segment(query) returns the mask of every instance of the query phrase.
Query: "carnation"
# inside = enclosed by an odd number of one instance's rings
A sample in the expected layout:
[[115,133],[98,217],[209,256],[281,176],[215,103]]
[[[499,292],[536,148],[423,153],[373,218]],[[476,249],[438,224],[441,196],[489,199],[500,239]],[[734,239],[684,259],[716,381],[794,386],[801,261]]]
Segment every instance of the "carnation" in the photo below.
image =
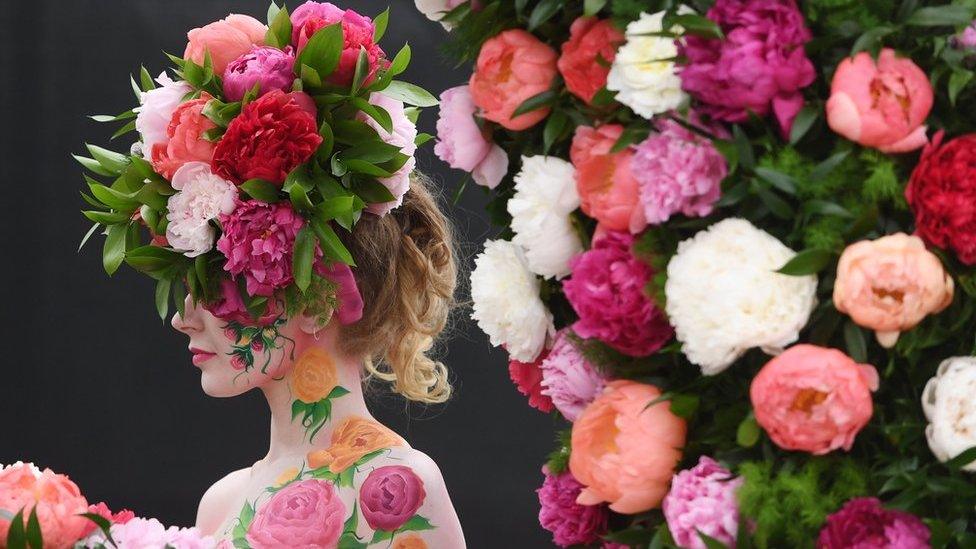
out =
[[[976,357],[951,357],[941,363],[935,376],[928,381],[923,392],[922,403],[925,415],[929,423],[925,431],[929,447],[939,461],[945,462],[976,446],[976,401],[972,398],[976,391]],[[976,462],[971,462],[962,468],[967,471],[976,472]]]
[[736,492],[745,480],[734,475],[711,457],[702,456],[695,467],[677,473],[672,480],[670,491],[664,500],[662,508],[668,527],[678,546],[691,549],[707,549],[698,532],[734,548],[740,520]]
[[628,233],[609,231],[594,243],[590,250],[576,257],[571,264],[572,276],[563,282],[563,291],[579,317],[572,329],[581,337],[598,339],[620,352],[635,357],[650,355],[661,348],[675,333],[664,314],[654,303],[645,290],[654,273],[650,266],[634,256],[631,251],[635,238]]
[[396,172],[389,177],[378,179],[394,195],[394,200],[386,203],[372,204],[367,205],[367,211],[376,215],[384,215],[402,204],[403,197],[409,189],[410,183],[410,177],[416,166],[416,160],[414,156],[417,149],[416,140],[418,133],[416,124],[407,117],[403,102],[389,97],[381,93],[373,93],[369,98],[370,103],[383,109],[391,116],[393,123],[393,132],[388,132],[382,128],[379,123],[364,114],[360,115],[361,120],[375,129],[383,141],[389,144],[400,148],[400,152],[409,157],[406,163]]
[[743,219],[731,218],[715,224],[680,244],[677,253],[668,264],[668,280],[665,289],[668,315],[689,361],[701,367],[703,374],[714,375],[722,372],[749,349],[758,347],[771,354],[779,353],[798,338],[816,304],[817,277],[812,275],[797,277],[775,273],[797,254],[770,235]]
[[529,269],[525,255],[521,248],[511,242],[500,240],[486,242],[484,251],[475,259],[475,268],[471,275],[471,291],[473,303],[472,317],[489,337],[492,345],[505,347],[513,359],[528,362],[535,360],[544,348],[548,335],[554,333],[553,317],[540,298],[540,282]]
[[171,247],[189,257],[196,257],[210,251],[213,247],[216,231],[209,221],[233,212],[237,202],[238,194],[234,184],[214,174],[208,164],[200,162],[193,162],[183,165],[174,175],[172,185],[178,192],[168,199],[166,239]]
[[545,395],[542,388],[543,376],[540,365],[546,357],[546,352],[544,351],[534,362],[523,362],[516,360],[510,360],[509,367],[509,373],[519,392],[528,398],[529,405],[545,414],[553,411],[553,403],[549,396]]
[[137,113],[135,124],[142,141],[142,150],[151,152],[156,144],[165,144],[169,139],[167,131],[169,125],[177,108],[185,96],[191,92],[192,88],[185,82],[181,81],[175,82],[164,71],[156,79],[159,87],[140,94],[140,106],[133,110]]
[[877,498],[862,497],[850,500],[841,509],[830,515],[817,540],[817,549],[846,549],[855,547],[859,549],[926,549],[930,547],[930,530],[918,517],[903,511],[885,509]]
[[550,398],[555,406],[568,421],[575,422],[586,406],[602,393],[608,381],[582,354],[573,341],[573,337],[570,331],[564,329],[557,334],[552,348],[547,357],[541,362],[542,386],[542,394]]
[[575,179],[575,169],[571,163],[556,157],[535,156],[522,158],[522,169],[515,177],[515,194],[508,202],[507,208],[512,217],[513,243],[523,248],[531,271],[546,278],[562,278],[570,273],[569,261],[584,249],[570,216],[580,205]]
[[579,544],[588,544],[596,542],[606,532],[609,513],[605,505],[581,505],[576,501],[583,488],[571,473],[552,474],[547,468],[543,468],[545,479],[542,486],[537,490],[540,506],[539,519],[541,526],[553,534],[553,542],[561,548]]

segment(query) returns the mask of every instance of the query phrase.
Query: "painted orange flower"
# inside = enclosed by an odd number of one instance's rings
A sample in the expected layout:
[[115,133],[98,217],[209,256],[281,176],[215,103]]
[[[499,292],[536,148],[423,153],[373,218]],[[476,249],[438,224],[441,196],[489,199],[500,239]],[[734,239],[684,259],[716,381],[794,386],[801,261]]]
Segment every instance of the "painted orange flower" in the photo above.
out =
[[427,549],[428,547],[425,541],[419,536],[415,534],[410,534],[397,537],[391,549]]
[[296,467],[292,467],[285,470],[275,479],[275,486],[280,487],[285,485],[299,478],[300,469]]
[[309,467],[313,469],[328,467],[332,473],[339,474],[368,454],[383,449],[405,445],[403,439],[393,431],[372,420],[358,417],[350,417],[341,423],[333,433],[331,441],[332,445],[327,449],[310,452],[307,457]]
[[297,399],[308,404],[314,404],[326,398],[338,384],[338,374],[332,357],[325,351],[317,347],[312,347],[303,353],[296,362],[291,375],[291,387]]

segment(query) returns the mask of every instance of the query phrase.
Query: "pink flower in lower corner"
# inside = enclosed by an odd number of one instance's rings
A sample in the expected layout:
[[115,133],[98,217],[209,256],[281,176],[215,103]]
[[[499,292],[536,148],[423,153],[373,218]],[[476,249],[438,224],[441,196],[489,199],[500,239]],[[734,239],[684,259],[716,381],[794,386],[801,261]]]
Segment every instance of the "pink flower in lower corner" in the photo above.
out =
[[510,377],[517,387],[519,392],[528,398],[529,405],[544,413],[550,413],[553,409],[553,401],[543,393],[543,376],[540,366],[547,356],[547,351],[543,350],[542,354],[533,362],[523,362],[510,358],[509,367]]
[[598,396],[603,392],[607,382],[606,377],[587,361],[571,339],[569,330],[565,329],[557,334],[554,345],[548,355],[541,363],[542,387],[541,394],[551,399],[553,404],[568,421],[575,422],[584,409]]
[[903,511],[885,509],[879,499],[868,497],[850,499],[840,510],[830,515],[819,535],[816,545],[817,549],[930,549],[930,530],[918,517]]
[[[0,508],[13,514],[23,510],[25,523],[32,510],[36,510],[45,546],[55,549],[63,549],[71,547],[84,535],[88,528],[89,520],[78,515],[88,512],[89,505],[76,484],[66,476],[54,473],[51,469],[40,470],[32,464],[19,462],[0,469]],[[11,522],[0,517],[0,542],[6,541]]]
[[662,509],[670,531],[678,546],[690,549],[707,549],[698,532],[700,532],[734,548],[740,520],[736,492],[745,480],[735,476],[712,458],[703,455],[695,467],[677,473],[672,480],[671,488],[663,503]]
[[545,478],[542,486],[537,491],[540,506],[539,519],[541,526],[553,534],[553,543],[560,547],[568,547],[573,545],[594,543],[606,532],[609,513],[605,505],[583,505],[576,502],[583,488],[582,484],[569,472],[554,475],[546,468],[542,468]]
[[460,86],[444,91],[440,98],[440,115],[437,123],[438,141],[435,146],[435,152],[439,158],[454,168],[471,173],[473,179],[477,184],[493,189],[501,182],[508,170],[509,164],[508,155],[502,148],[490,141],[475,120],[475,113],[477,109],[468,86]]
[[[123,549],[142,549],[172,547],[182,549],[215,549],[217,543],[215,539],[202,533],[196,528],[166,527],[156,519],[138,518],[131,518],[127,521],[113,524],[110,531],[116,547]],[[100,543],[104,545],[106,541],[101,533],[97,532],[87,539],[86,547],[98,547]]]
[[283,547],[335,547],[342,533],[347,510],[336,488],[330,482],[314,479],[292,482],[279,491],[266,503],[259,508],[248,530],[246,538],[253,549],[273,549]]
[[362,484],[359,491],[360,508],[364,519],[373,530],[394,531],[401,527],[414,516],[423,504],[427,496],[421,478],[410,468],[403,466],[384,466],[373,470]]

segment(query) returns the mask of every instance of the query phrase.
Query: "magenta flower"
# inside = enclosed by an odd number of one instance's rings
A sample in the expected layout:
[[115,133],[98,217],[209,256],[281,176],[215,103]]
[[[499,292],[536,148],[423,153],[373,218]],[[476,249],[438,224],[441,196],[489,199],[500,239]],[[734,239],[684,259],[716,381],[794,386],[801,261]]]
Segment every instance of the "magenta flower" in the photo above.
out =
[[250,51],[228,64],[223,76],[223,88],[227,100],[232,102],[240,101],[251,88],[260,83],[259,96],[275,89],[290,91],[295,79],[293,71],[295,60],[292,47],[288,46],[283,50],[271,47],[255,47]]
[[967,27],[958,35],[954,39],[954,43],[957,48],[964,49],[971,49],[976,50],[976,20],[971,25]]
[[553,349],[541,364],[542,378],[542,395],[547,396],[568,421],[575,422],[586,406],[602,393],[607,379],[585,359],[569,337],[569,330],[563,330],[557,334]]
[[670,491],[663,501],[663,512],[669,529],[678,545],[691,549],[705,549],[706,545],[700,538],[699,531],[730,546],[734,546],[739,524],[739,512],[735,491],[743,484],[743,479],[736,477],[712,458],[703,455],[695,467],[679,472],[674,476]]
[[592,249],[575,257],[571,262],[572,276],[563,281],[563,290],[580,319],[572,326],[576,334],[584,338],[596,338],[622,353],[637,357],[650,355],[661,348],[673,335],[673,330],[664,314],[653,302],[644,290],[654,275],[651,267],[638,259],[630,252],[635,238],[627,232],[607,231],[604,236],[595,241]]
[[395,531],[412,518],[424,502],[426,495],[422,480],[410,468],[402,466],[385,466],[373,470],[360,487],[360,505],[363,517],[373,530]]
[[821,531],[817,543],[817,549],[843,549],[854,547],[861,549],[929,549],[930,533],[926,525],[916,516],[902,511],[885,509],[877,498],[863,497],[850,500],[839,510],[828,517],[827,522]]
[[576,500],[582,490],[582,486],[569,471],[554,476],[544,467],[543,472],[545,478],[542,487],[537,490],[540,506],[539,520],[542,527],[551,532],[555,544],[561,547],[567,547],[578,544],[587,544],[595,542],[606,532],[609,513],[605,505],[590,506],[577,504]]
[[702,103],[701,110],[715,118],[731,122],[745,122],[750,111],[759,116],[766,116],[772,109],[784,134],[788,135],[804,101],[801,91],[815,80],[816,72],[803,47],[813,37],[793,0],[718,0],[706,16],[719,24],[726,36],[724,40],[687,36],[678,51],[688,60],[680,72],[683,89]]

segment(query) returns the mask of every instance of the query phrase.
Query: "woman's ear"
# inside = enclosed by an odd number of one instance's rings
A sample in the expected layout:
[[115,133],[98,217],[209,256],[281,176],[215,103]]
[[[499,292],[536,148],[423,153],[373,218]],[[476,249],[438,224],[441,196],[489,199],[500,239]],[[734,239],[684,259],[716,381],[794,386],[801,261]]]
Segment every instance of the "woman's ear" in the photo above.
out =
[[321,322],[321,317],[317,315],[312,315],[302,314],[298,321],[299,328],[306,334],[313,335],[321,331],[328,325]]

